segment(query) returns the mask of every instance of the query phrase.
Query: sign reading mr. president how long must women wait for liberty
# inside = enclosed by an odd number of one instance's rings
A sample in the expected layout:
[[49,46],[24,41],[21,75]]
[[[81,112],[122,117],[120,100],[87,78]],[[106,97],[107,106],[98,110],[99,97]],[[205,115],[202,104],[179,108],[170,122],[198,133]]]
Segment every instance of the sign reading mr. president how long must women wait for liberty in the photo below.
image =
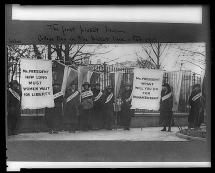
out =
[[52,84],[52,62],[47,60],[27,59],[21,59],[20,65],[21,69],[21,77],[20,81],[22,90],[22,102],[21,100],[22,109],[38,109],[48,107],[54,107],[54,100]]
[[163,76],[163,72],[159,70],[154,70],[144,69],[136,68],[138,69],[134,69],[134,79],[133,84],[132,99],[132,103],[131,101],[132,106],[131,109],[140,109],[155,110],[159,110],[160,105],[160,101],[162,85]]

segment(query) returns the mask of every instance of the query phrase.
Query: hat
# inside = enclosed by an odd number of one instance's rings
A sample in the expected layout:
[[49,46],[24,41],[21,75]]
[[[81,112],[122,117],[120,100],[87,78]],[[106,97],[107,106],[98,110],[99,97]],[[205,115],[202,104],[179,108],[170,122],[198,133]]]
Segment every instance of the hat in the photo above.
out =
[[60,83],[53,83],[53,86],[60,86]]
[[69,86],[76,85],[78,84],[74,82],[73,82],[69,84]]
[[167,87],[169,87],[169,84],[167,83],[163,83],[162,86]]
[[96,83],[93,85],[97,86],[100,86],[100,83]]
[[9,84],[9,86],[15,85],[13,84],[19,85],[18,81],[17,80],[12,80]]
[[163,83],[162,86],[167,88],[170,93],[171,89],[171,88],[169,84],[167,83]]
[[107,89],[113,89],[113,88],[110,84],[109,86],[108,84]]
[[193,89],[197,88],[201,88],[201,85],[199,84],[194,84],[192,88]]
[[131,87],[131,84],[129,83],[125,83],[125,86],[127,86]]
[[81,85],[83,86],[87,85],[90,86],[90,84],[91,83],[85,82]]

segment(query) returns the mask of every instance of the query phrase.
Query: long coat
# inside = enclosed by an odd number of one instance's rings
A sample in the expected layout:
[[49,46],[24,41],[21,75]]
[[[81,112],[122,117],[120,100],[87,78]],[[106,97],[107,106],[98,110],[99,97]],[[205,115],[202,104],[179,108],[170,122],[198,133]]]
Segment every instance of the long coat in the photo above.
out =
[[102,126],[102,116],[104,103],[103,98],[103,92],[99,90],[95,89],[93,91],[94,100],[93,109],[93,115],[92,119],[93,123],[92,123],[94,128],[101,128]]
[[[8,88],[7,93],[7,121],[8,133],[10,134],[14,132],[14,130],[16,130],[17,123],[19,118],[20,118],[21,114],[21,104],[20,100],[16,99],[18,98],[14,96],[9,90]],[[15,91],[18,95],[21,100],[21,92],[19,91]]]
[[80,95],[79,91],[75,90],[77,91],[71,92],[66,92],[65,95],[64,109],[64,113],[63,122],[69,124],[78,124],[78,116],[79,110],[78,110],[80,103]]
[[[164,93],[162,90],[161,95],[160,110],[160,122],[161,124],[165,124],[170,126],[171,125],[172,115],[173,101],[173,97],[171,93],[172,92]],[[165,97],[169,97],[167,99],[163,100],[161,99]]]
[[[55,106],[52,108],[46,108],[45,111],[45,117],[47,124],[48,128],[54,130],[52,129],[58,130],[56,129],[60,129],[62,117],[63,109],[62,111],[63,95],[60,96],[54,99]],[[56,94],[57,92],[55,91],[52,93]]]
[[82,130],[87,130],[91,129],[92,125],[92,121],[91,117],[93,108],[93,94],[91,90],[82,90],[81,95],[80,113],[80,127],[78,127]]
[[190,97],[189,98],[189,103],[191,107],[189,112],[188,121],[191,126],[194,125],[195,127],[200,125],[203,121],[204,117],[204,115],[202,111],[203,110],[202,99],[201,93],[199,92],[193,91],[195,92],[192,92]]
[[133,115],[133,110],[129,109],[131,108],[131,99],[129,99],[131,96],[132,91],[131,89],[127,91],[124,91],[121,95],[122,102],[121,109],[121,122],[123,126],[128,128],[130,125],[131,119],[132,113]]
[[103,96],[104,103],[103,116],[103,126],[105,129],[109,129],[113,128],[114,118],[114,109],[113,105],[114,101],[114,97],[112,92],[110,93],[105,92]]

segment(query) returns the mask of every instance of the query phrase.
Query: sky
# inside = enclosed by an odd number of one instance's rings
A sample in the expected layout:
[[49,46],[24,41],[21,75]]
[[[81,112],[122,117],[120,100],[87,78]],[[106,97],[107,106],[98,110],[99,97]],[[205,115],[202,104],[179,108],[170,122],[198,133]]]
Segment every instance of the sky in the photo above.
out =
[[[201,75],[204,75],[204,65],[200,64],[199,64],[198,60],[201,59],[202,62],[205,62],[205,56],[204,56],[197,54],[192,54],[191,52],[195,51],[196,52],[205,53],[205,43],[174,43],[169,45],[167,49],[166,48],[161,58],[163,62],[162,63],[165,67],[164,66],[164,70],[169,71],[186,70],[190,70],[197,73]],[[101,59],[101,62],[106,62],[109,64],[114,64],[117,62],[132,61],[136,61],[137,59],[137,55],[146,58],[147,56],[144,52],[142,48],[142,46],[146,46],[146,44],[105,44],[104,47],[106,48],[101,48],[96,52],[107,52],[109,53],[95,55],[91,57],[91,62],[93,63],[97,63],[97,59]],[[91,49],[99,45],[93,44],[89,45],[86,45],[85,50],[89,49],[93,50]],[[189,51],[184,51],[184,50],[188,50]]]
[[[161,57],[162,64],[163,70],[168,71],[191,70],[191,71],[201,75],[202,77],[204,76],[205,62],[205,49],[206,43],[168,43],[168,45]],[[80,50],[83,52],[90,52],[95,54],[90,57],[91,64],[96,64],[100,58],[101,63],[105,62],[109,65],[122,62],[131,61],[136,62],[138,57],[142,57],[143,59],[147,59],[147,55],[143,49],[149,45],[145,43],[145,44],[140,44],[87,44]],[[32,45],[21,45],[20,48],[23,49],[31,49],[31,52],[34,52]],[[40,49],[45,46],[46,48],[45,54],[45,58],[47,58],[47,46],[44,45],[38,45],[39,50]],[[53,53],[52,55],[55,60],[57,54]],[[151,56],[154,56],[153,52]],[[194,54],[193,52],[198,52]],[[16,56],[18,55],[13,55]]]

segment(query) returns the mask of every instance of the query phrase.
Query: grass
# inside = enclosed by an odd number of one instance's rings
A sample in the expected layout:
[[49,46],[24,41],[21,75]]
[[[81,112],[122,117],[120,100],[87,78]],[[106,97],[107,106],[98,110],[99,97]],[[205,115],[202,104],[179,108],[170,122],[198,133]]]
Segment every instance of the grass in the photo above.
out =
[[194,129],[184,129],[180,131],[180,133],[186,135],[194,137],[206,138],[206,128],[198,128]]

